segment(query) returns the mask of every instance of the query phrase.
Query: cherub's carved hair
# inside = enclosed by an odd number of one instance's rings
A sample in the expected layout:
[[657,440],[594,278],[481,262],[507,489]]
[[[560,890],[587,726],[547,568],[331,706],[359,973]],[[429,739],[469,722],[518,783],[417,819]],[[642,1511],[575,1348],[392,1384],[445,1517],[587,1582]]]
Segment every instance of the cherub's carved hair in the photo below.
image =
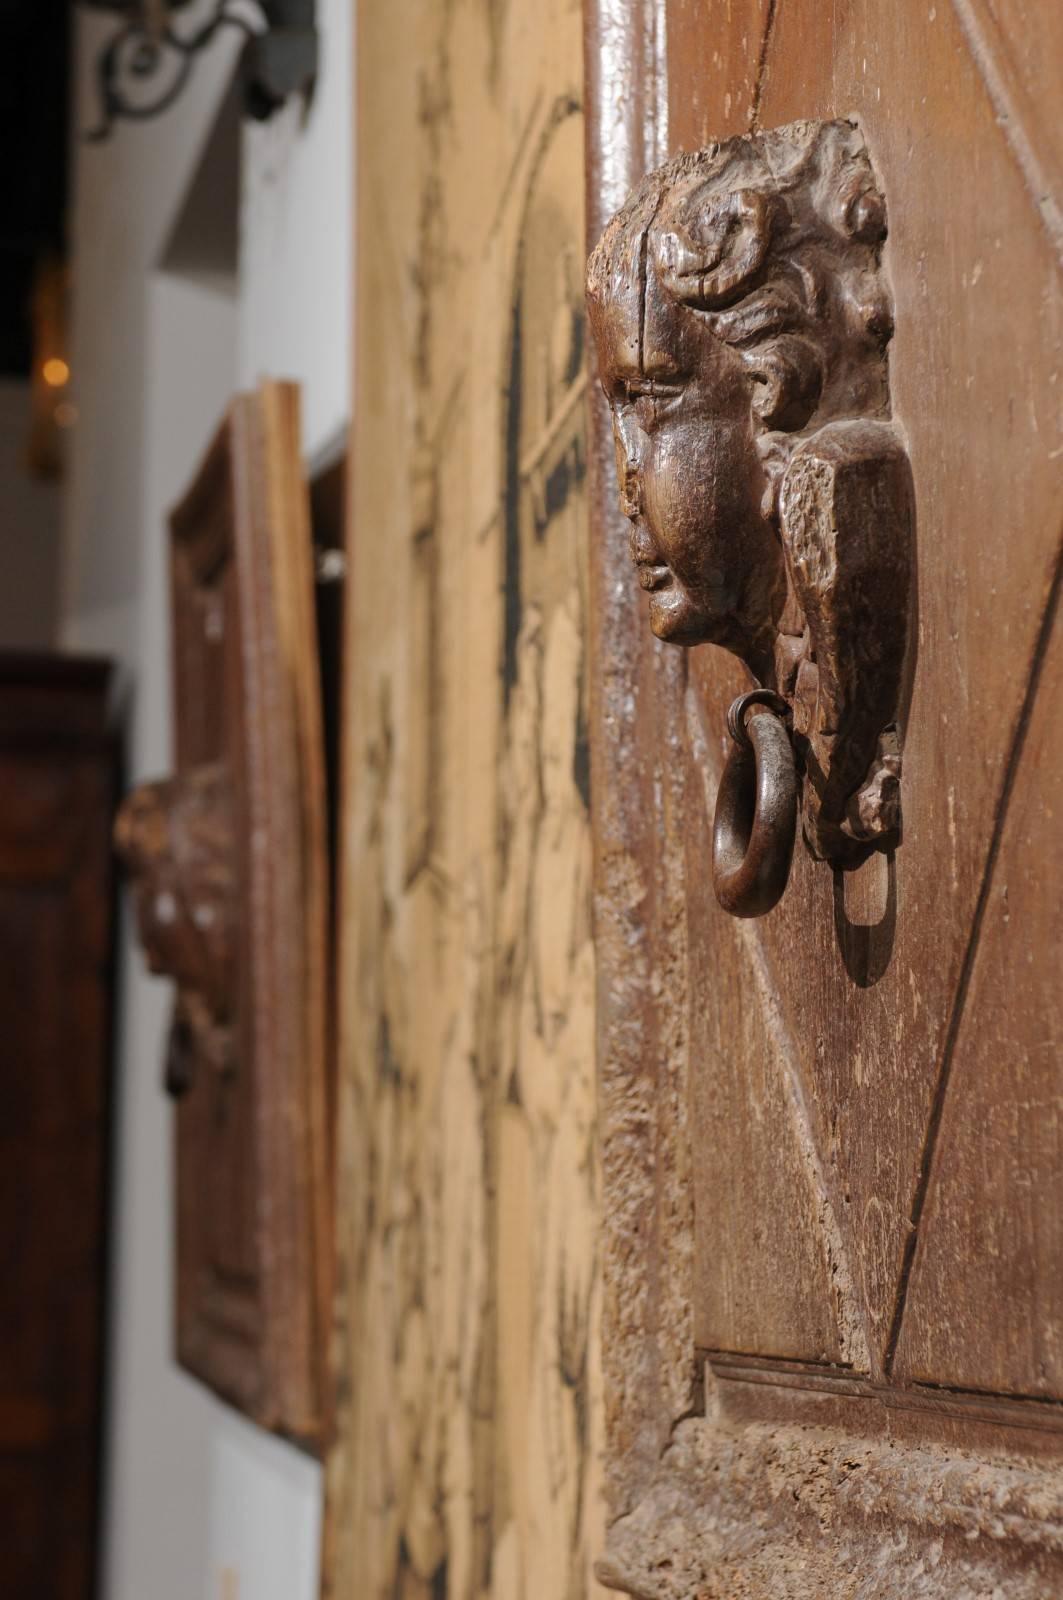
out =
[[633,251],[643,251],[663,292],[740,355],[751,379],[751,406],[760,431],[790,433],[842,417],[889,415],[885,351],[893,329],[890,296],[881,271],[881,248],[886,232],[885,207],[859,130],[852,122],[804,123],[732,139],[676,159],[646,177],[603,234],[588,264],[588,293],[591,301],[606,302],[629,272]]

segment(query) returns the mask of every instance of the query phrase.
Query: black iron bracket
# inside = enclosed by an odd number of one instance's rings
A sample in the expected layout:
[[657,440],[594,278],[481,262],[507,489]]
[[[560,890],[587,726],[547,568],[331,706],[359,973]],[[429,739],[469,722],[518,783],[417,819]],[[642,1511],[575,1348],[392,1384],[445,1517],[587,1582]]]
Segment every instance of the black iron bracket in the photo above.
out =
[[150,121],[174,105],[192,74],[197,58],[223,29],[236,29],[246,36],[241,69],[247,115],[260,121],[268,118],[295,93],[310,97],[318,69],[319,39],[315,16],[315,0],[213,0],[213,8],[195,24],[183,22],[179,14],[192,10],[191,0],[80,0],[87,7],[116,13],[120,19],[116,31],[100,52],[96,68],[101,110],[100,123],[85,136],[92,142],[106,140],[118,120]]

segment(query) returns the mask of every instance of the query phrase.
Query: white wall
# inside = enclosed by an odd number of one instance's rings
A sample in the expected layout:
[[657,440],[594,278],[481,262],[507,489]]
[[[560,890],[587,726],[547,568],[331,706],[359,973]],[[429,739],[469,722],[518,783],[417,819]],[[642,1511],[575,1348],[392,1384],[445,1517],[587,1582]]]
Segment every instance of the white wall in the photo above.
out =
[[352,247],[353,160],[352,123],[353,86],[353,0],[317,0],[322,57],[321,73],[305,131],[300,131],[303,109],[293,101],[266,124],[244,124],[244,202],[241,226],[242,272],[238,355],[240,384],[249,387],[263,374],[303,381],[304,446],[311,461],[332,444],[349,417],[353,306]]
[[[79,413],[66,494],[63,638],[66,646],[108,652],[123,664],[131,692],[128,753],[130,782],[170,768],[170,693],[165,511],[186,483],[231,392],[263,375],[300,378],[304,385],[304,443],[311,458],[342,434],[348,415],[351,276],[351,0],[319,0],[324,70],[308,117],[289,107],[271,124],[244,128],[239,270],[234,282],[162,271],[165,251],[230,82],[237,40],[219,38],[178,104],[159,122],[120,126],[105,146],[76,145],[73,232],[75,276],[71,366]],[[252,1427],[172,1362],[172,1211],[169,1107],[160,1087],[163,1036],[170,1005],[169,985],[145,973],[125,916],[122,935],[115,1221],[103,1598],[112,1600],[309,1600],[316,1595],[321,1488],[319,1468],[306,1455]],[[94,118],[91,64],[107,21],[79,19],[77,128]]]

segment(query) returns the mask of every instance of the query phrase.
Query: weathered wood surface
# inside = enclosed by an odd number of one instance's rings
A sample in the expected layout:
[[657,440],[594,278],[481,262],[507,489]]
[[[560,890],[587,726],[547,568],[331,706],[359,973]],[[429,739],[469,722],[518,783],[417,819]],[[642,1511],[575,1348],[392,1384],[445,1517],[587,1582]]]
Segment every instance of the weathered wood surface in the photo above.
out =
[[324,1376],[332,1261],[325,1038],[328,917],[325,788],[309,510],[301,458],[298,389],[290,384],[266,382],[255,393],[237,396],[171,522],[174,617],[176,776],[135,790],[124,804],[115,835],[135,881],[140,932],[152,970],[174,977],[177,994],[166,1067],[167,1086],[177,1097],[177,1348],[181,1362],[257,1421],[315,1447],[321,1443],[327,1405]]
[[[592,441],[595,833],[604,1167],[607,1474],[614,1520],[605,1572],[639,1597],[963,1596],[995,1592],[1036,1600],[1062,1587],[1058,1413],[1057,1327],[1060,1070],[1058,1024],[1057,832],[1051,814],[1060,758],[1046,731],[1052,720],[1050,628],[1063,506],[1060,489],[1058,192],[1046,86],[1063,73],[1063,14],[1050,6],[717,3],[671,0],[667,8],[668,134],[647,151],[638,110],[664,97],[656,12],[601,2],[588,46],[592,240],[648,164],[730,134],[807,118],[858,117],[889,202],[885,258],[897,310],[890,365],[894,412],[910,448],[917,511],[918,657],[905,743],[904,838],[894,857],[836,877],[799,846],[786,900],[758,925],[729,923],[713,904],[707,868],[713,803],[726,745],[724,711],[748,681],[719,649],[669,663],[649,633],[614,502],[613,453],[600,415]],[[692,1169],[697,1248],[692,1262],[676,1175]],[[711,1354],[703,1403],[690,1358],[696,1344]],[[833,1439],[890,1439],[890,1447],[833,1452]],[[1035,19],[1039,53],[1014,23]]]
[[1063,1391],[1063,1220],[1060,1203],[1063,1170],[1060,1042],[1063,1036],[1063,837],[1060,815],[1059,709],[1063,686],[1063,639],[1058,621],[1058,578],[1050,603],[1017,737],[969,981],[969,992],[956,1037],[952,1069],[897,1352],[896,1371],[913,1379],[976,1390],[1058,1397]]
[[[891,226],[885,254],[897,304],[891,375],[896,414],[906,429],[915,480],[919,577],[918,656],[906,741],[905,840],[891,867],[868,863],[868,912],[852,903],[864,886],[850,875],[836,882],[799,852],[792,891],[765,928],[760,947],[783,1020],[784,1050],[796,1059],[832,1204],[855,1277],[873,1372],[885,1371],[903,1293],[910,1217],[918,1205],[926,1135],[940,1095],[950,1025],[1056,551],[1063,506],[1050,439],[1059,441],[1058,400],[1053,375],[1060,336],[1058,263],[951,8],[913,9],[907,28],[874,7],[851,7],[846,25],[810,41],[808,7],[778,7],[762,73],[759,118],[764,127],[843,108],[860,114],[888,200]],[[698,718],[712,729],[731,686],[712,651],[692,665]],[[671,133],[675,143],[695,143],[723,129],[685,118],[682,59],[673,56]],[[993,208],[979,207],[957,179],[972,151]],[[766,1287],[789,1269],[761,1253]],[[1018,315],[1014,287],[1018,283],[1037,316]],[[750,1102],[739,1096],[732,1114],[747,1120]],[[791,1277],[794,1302],[804,1295],[800,1274]]]
[[588,774],[585,428],[580,5],[569,0],[490,7],[408,0],[359,8],[358,319],[344,751],[344,861],[341,892],[338,1423],[328,1474],[327,1592],[338,1600],[518,1597],[581,1600],[599,1591],[590,1567],[602,1544],[598,1228]]
[[[682,823],[685,808],[682,697],[686,657],[652,638],[630,562],[628,528],[617,502],[615,449],[607,403],[597,387],[593,356],[588,461],[591,523],[591,735],[600,1138],[603,1170],[602,1269],[606,1495],[613,1520],[631,1512],[650,1489],[678,1418],[700,1408],[701,1381],[693,1334],[693,1170],[687,1073],[687,931]],[[665,45],[660,6],[604,0],[586,6],[587,240],[594,241],[637,180],[668,153]]]

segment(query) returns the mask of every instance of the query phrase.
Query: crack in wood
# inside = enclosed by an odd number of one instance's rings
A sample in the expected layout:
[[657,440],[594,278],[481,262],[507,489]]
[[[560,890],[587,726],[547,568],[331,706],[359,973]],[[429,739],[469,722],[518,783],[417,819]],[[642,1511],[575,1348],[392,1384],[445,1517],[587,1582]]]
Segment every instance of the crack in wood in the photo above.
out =
[[883,1364],[886,1377],[892,1376],[918,1245],[920,1223],[930,1187],[947,1093],[981,934],[1012,797],[1057,612],[1063,575],[1063,542],[1061,544],[1033,650],[1026,688],[1010,745],[1000,795],[996,807],[987,855],[944,1044],[923,1146],[918,1179]]
[[767,73],[769,53],[773,36],[778,7],[778,0],[768,0],[765,22],[756,68],[750,111],[749,132],[757,132],[760,128],[760,110]]
[[990,44],[990,32],[995,26],[982,0],[953,0],[953,6],[974,63],[989,96],[997,121],[1019,167],[1039,217],[1057,254],[1063,259],[1063,214],[1058,197],[1059,174],[1051,172],[1029,130],[1029,122],[1038,115],[1005,52]]

